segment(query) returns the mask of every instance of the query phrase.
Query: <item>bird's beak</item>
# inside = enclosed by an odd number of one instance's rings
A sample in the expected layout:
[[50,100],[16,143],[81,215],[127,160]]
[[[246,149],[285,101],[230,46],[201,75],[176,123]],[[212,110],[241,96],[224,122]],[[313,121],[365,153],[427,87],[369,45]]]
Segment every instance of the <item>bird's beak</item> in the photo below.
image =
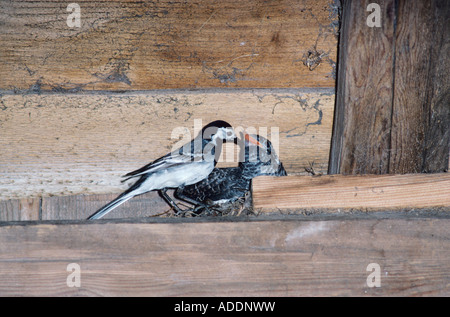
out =
[[249,142],[262,148],[264,148],[264,145],[262,144],[254,138],[249,135],[250,134],[245,134],[245,140],[247,140]]

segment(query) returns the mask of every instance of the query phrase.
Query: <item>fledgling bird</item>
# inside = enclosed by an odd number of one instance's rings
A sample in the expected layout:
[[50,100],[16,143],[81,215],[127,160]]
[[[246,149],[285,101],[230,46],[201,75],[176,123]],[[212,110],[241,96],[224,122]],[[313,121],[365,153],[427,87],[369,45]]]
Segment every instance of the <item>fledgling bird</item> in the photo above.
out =
[[199,182],[208,176],[213,170],[216,163],[216,156],[220,152],[223,141],[236,141],[236,136],[234,131],[230,124],[221,120],[217,120],[206,125],[198,136],[191,141],[180,148],[146,165],[139,169],[124,175],[125,181],[132,178],[139,177],[139,179],[127,190],[112,201],[91,215],[88,219],[100,219],[112,210],[133,197],[139,195],[152,191],[158,190],[167,203],[178,212],[182,212],[172,199],[166,193],[167,189],[181,187]]
[[250,135],[246,134],[244,143],[245,147],[244,160],[239,163],[238,167],[224,168],[215,168],[207,178],[197,183],[176,189],[175,197],[195,205],[204,207],[213,206],[219,206],[233,202],[245,196],[250,190],[250,184],[252,179],[257,176],[263,175],[286,176],[287,174],[274,149],[270,141],[259,135]]

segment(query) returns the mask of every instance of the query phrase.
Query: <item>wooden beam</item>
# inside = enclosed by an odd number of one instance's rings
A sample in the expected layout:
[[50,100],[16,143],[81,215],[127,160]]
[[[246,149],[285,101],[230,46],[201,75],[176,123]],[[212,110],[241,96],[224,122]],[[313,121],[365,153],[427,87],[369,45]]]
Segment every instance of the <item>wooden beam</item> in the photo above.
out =
[[[46,220],[85,220],[97,210],[109,202],[116,198],[119,194],[79,194],[81,195],[55,196],[4,200],[0,200],[0,222]],[[173,212],[169,206],[157,192],[150,192],[145,194],[137,196],[114,209],[111,213],[107,214],[104,219],[148,219],[151,217],[162,217],[173,216]],[[177,200],[182,208],[187,209],[190,205]],[[173,191],[169,190],[168,194],[173,197]]]
[[[333,89],[303,90],[280,90],[257,90],[161,91],[114,94],[97,93],[83,94],[29,94],[23,95],[5,94],[0,96],[0,188],[0,200],[57,195],[98,194],[112,194],[121,192],[130,185],[121,183],[121,175],[140,167],[172,150],[172,146],[182,146],[184,132],[190,135],[185,142],[191,139],[205,124],[218,119],[226,120],[236,128],[253,128],[256,133],[266,134],[278,148],[277,152],[289,173],[301,173],[312,161],[317,171],[326,172],[331,137],[334,97]],[[224,158],[236,162],[236,157],[224,155]],[[194,132],[195,119],[202,121]]]
[[450,11],[450,2],[443,0],[433,0],[417,2],[387,0],[377,1],[381,9],[381,27],[371,27],[365,21],[370,13],[366,8],[371,1],[344,1],[340,45],[337,94],[332,146],[330,156],[329,173],[358,174],[408,173],[425,172],[440,172],[448,170],[449,164],[450,122],[449,108],[450,98],[450,85],[447,79],[450,65],[447,53],[450,45],[447,19]]
[[[109,202],[117,197],[117,194],[96,194],[92,195],[78,195],[64,196],[42,197],[41,220],[85,220],[97,210]],[[149,193],[137,196],[126,202],[104,217],[105,219],[124,218],[128,219],[153,217],[162,215],[171,209],[164,200],[159,196],[157,192],[151,192]],[[15,219],[9,219],[6,221],[12,221]]]
[[369,12],[366,11],[367,5],[374,1],[366,0],[362,1],[343,1],[342,20],[340,37],[336,101],[332,144],[330,153],[329,174],[341,173],[346,174],[383,174],[388,172],[391,122],[394,49],[394,40],[395,0],[387,0],[377,1],[381,8],[381,27],[370,27],[365,23]]
[[2,4],[2,29],[0,33],[0,89],[39,92],[45,90],[60,92],[87,90],[136,90],[180,88],[234,87],[245,88],[334,87],[335,81],[333,77],[337,47],[337,16],[330,0],[307,0],[300,2],[295,0],[262,2],[257,0],[232,0],[213,2],[207,0],[185,1],[78,1],[81,10],[80,27],[70,27],[67,22],[70,14],[67,10],[68,2],[28,1],[9,1]]
[[450,2],[445,0],[412,1],[400,0],[398,10],[395,57],[395,78],[392,120],[391,150],[389,173],[436,172],[448,170],[448,161],[450,137],[450,84],[448,80],[450,71],[450,29],[448,19],[450,15]]
[[254,208],[258,210],[268,211],[282,209],[353,209],[374,210],[439,207],[444,207],[450,210],[450,174],[446,173],[436,174],[383,175],[348,176],[336,175],[329,175],[313,177],[309,176],[265,177],[258,177],[252,180],[252,193]]
[[[68,224],[64,225],[46,224],[0,227],[0,295],[5,296],[221,296],[363,296],[367,295],[386,296],[449,296],[450,242],[448,237],[449,219],[411,219],[385,219],[309,221],[273,221],[174,223],[136,223]],[[80,287],[69,287],[66,280],[75,281],[66,267],[71,263],[79,264]],[[379,287],[370,287],[374,270],[371,264],[379,267]]]

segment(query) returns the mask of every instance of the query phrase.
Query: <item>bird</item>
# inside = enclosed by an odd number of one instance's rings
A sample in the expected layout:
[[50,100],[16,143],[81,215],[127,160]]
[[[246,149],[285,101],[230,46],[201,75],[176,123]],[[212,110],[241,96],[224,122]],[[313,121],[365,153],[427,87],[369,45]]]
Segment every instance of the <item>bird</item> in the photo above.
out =
[[152,191],[159,191],[162,197],[178,214],[182,211],[173,200],[166,193],[167,189],[181,187],[199,182],[208,176],[213,170],[217,162],[221,150],[222,142],[232,141],[236,142],[236,135],[234,130],[228,122],[221,120],[216,120],[206,125],[198,135],[190,142],[175,150],[157,159],[142,167],[123,176],[125,181],[134,178],[138,178],[136,182],[128,189],[112,201],[98,210],[88,218],[88,220],[99,219],[101,218],[117,207],[133,197],[139,195]]
[[239,162],[238,167],[220,168],[214,168],[208,177],[197,183],[178,188],[173,195],[179,199],[200,207],[205,208],[224,205],[232,203],[245,196],[250,190],[251,181],[254,177],[262,175],[282,176],[286,176],[287,174],[275,151],[271,142],[262,136],[245,134],[243,161]]

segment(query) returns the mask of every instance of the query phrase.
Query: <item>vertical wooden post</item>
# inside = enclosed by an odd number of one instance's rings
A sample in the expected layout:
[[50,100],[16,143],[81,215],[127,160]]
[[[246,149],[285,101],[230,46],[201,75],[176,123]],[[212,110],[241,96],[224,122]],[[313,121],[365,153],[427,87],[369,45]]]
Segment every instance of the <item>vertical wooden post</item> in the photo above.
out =
[[400,0],[398,5],[395,50],[395,81],[392,117],[391,150],[389,169],[389,173],[434,172],[442,171],[448,168],[449,138],[450,128],[449,124],[450,106],[449,64],[450,60],[448,53],[450,51],[449,12],[450,4],[448,0],[416,1]]
[[339,49],[339,56],[336,103],[334,127],[329,167],[329,173],[358,174],[383,174],[388,172],[392,99],[394,40],[395,0],[389,0],[377,1],[381,9],[381,27],[369,27],[366,22],[370,12],[365,10],[371,1],[365,0],[363,1],[344,1],[342,11],[342,19]]
[[381,27],[371,27],[365,22],[372,11],[367,11],[367,6],[374,1],[347,1],[343,3],[341,32],[340,39],[335,118],[330,156],[329,173],[358,174],[410,173],[415,172],[440,172],[448,169],[449,136],[449,106],[448,62],[449,36],[447,19],[450,5],[448,1],[435,0],[421,1],[393,0],[380,0],[375,2],[380,6]]

